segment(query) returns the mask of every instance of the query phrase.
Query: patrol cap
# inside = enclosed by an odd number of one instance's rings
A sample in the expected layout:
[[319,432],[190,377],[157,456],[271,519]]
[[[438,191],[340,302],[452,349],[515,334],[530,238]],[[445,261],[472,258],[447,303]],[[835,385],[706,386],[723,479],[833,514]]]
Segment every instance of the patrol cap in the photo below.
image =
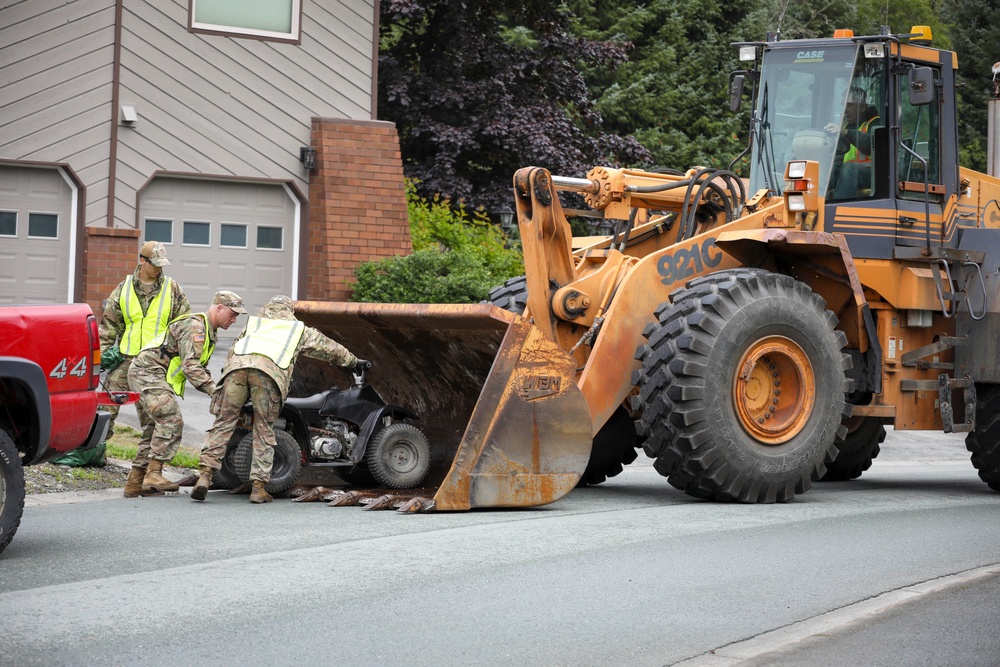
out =
[[171,264],[166,256],[166,250],[162,243],[154,241],[148,241],[141,246],[139,255],[149,260],[152,265],[159,267],[167,266]]
[[294,319],[294,302],[290,297],[283,295],[274,295],[260,310],[258,314],[259,317],[270,319]]
[[225,290],[222,290],[215,293],[213,300],[213,305],[222,305],[227,307],[239,314],[243,314],[248,313],[244,307],[243,299],[234,292]]

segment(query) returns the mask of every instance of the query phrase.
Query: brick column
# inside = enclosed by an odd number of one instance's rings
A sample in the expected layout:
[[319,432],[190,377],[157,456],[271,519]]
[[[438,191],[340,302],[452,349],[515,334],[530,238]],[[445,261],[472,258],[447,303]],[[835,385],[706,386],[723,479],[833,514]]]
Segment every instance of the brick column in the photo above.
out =
[[139,229],[98,227],[86,227],[83,268],[84,301],[90,305],[99,320],[103,313],[103,301],[126,276],[133,272],[138,262],[139,242]]
[[315,300],[347,300],[350,296],[350,284],[354,282],[353,271],[359,262],[412,252],[402,166],[397,132],[393,123],[378,121],[361,121],[313,117],[311,145],[317,150],[317,166],[310,178],[305,290],[300,298]]

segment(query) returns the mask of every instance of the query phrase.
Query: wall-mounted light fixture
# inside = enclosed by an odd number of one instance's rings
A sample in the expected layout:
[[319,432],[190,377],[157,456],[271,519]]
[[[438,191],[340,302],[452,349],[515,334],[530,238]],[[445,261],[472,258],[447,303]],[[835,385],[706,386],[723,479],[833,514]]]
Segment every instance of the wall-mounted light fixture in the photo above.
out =
[[120,107],[120,119],[122,124],[129,126],[134,126],[138,119],[138,116],[135,107],[129,104],[122,104]]
[[316,151],[313,147],[304,146],[300,148],[300,160],[306,170],[313,170],[316,166]]

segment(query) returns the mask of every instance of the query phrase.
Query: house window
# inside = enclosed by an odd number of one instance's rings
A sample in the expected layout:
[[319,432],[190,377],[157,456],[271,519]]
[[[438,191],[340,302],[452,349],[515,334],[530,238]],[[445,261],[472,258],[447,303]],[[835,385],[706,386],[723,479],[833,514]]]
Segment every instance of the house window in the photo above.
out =
[[190,29],[194,32],[204,31],[214,33],[221,33],[272,40],[300,42],[301,0],[190,0]]
[[29,213],[28,228],[28,238],[58,238],[58,215],[54,214]]
[[17,232],[17,212],[11,211],[0,211],[0,236],[16,236]]
[[210,245],[210,223],[204,222],[183,221],[183,245],[193,245],[206,246]]
[[173,240],[172,237],[172,220],[148,219],[145,222],[145,239],[148,241],[157,241],[166,244],[171,244]]
[[239,224],[222,223],[221,228],[220,245],[224,247],[230,247],[247,248],[247,225]]
[[260,225],[257,228],[257,249],[270,249],[281,250],[283,247],[283,228],[279,227],[271,227]]

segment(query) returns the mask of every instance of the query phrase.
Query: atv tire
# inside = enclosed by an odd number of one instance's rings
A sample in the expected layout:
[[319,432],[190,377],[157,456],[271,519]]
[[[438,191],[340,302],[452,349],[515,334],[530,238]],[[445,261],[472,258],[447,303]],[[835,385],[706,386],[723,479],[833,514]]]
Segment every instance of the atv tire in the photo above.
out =
[[657,309],[657,319],[642,332],[649,342],[636,351],[642,363],[636,406],[643,412],[636,428],[657,469],[673,486],[696,498],[752,503],[784,502],[809,489],[836,455],[836,438],[844,433],[845,394],[854,386],[847,374],[852,359],[840,351],[846,343],[845,335],[836,329],[837,318],[808,286],[790,277],[755,269],[734,269],[694,279]]
[[236,488],[242,484],[233,466],[233,456],[238,445],[248,433],[246,430],[238,428],[234,430],[221,461],[221,469],[213,471],[212,478],[211,488],[229,490]]
[[843,439],[838,438],[837,443],[838,454],[834,461],[827,464],[827,470],[820,481],[847,481],[860,477],[863,472],[869,469],[880,450],[880,445],[887,435],[884,427],[876,417],[857,417],[846,420],[847,433]]
[[25,483],[23,466],[18,452],[13,442],[6,432],[0,430],[0,554],[13,538],[19,525],[23,512],[25,497]]
[[[292,435],[285,431],[278,429],[274,433],[276,441],[270,478],[265,486],[265,490],[272,495],[284,492],[293,485],[301,470],[302,454],[297,442]],[[233,466],[240,481],[249,485],[253,452],[253,433],[247,433],[237,446],[233,455]]]
[[377,484],[390,488],[403,489],[418,487],[426,478],[430,470],[430,461],[431,455],[429,443],[425,435],[414,426],[404,423],[391,423],[375,433],[367,445],[364,458],[366,464]]
[[966,436],[966,445],[971,454],[971,460],[981,479],[994,491],[1000,491],[1000,385],[992,385],[976,383],[975,387],[977,400],[976,405],[974,430]]

